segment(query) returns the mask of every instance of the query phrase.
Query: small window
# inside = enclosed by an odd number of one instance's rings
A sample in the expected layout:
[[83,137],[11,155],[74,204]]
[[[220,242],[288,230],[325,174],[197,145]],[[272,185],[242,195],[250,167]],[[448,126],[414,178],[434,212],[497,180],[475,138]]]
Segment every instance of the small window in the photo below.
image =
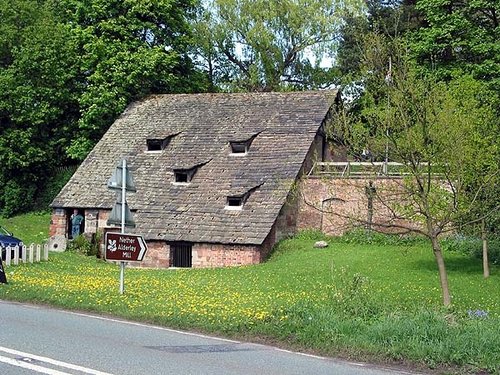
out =
[[161,151],[162,149],[162,144],[161,140],[153,139],[148,139],[147,142],[147,150],[150,151]]
[[179,171],[175,172],[175,182],[180,183],[187,183],[189,177],[187,172],[183,171]]
[[190,168],[176,169],[173,170],[174,176],[173,183],[176,184],[188,184],[191,182],[198,170],[200,168],[208,163],[211,159],[210,160],[194,166]]
[[147,144],[147,151],[156,151],[156,152],[164,150],[169,144],[172,138],[176,136],[181,133],[175,133],[177,134],[172,134],[167,136],[164,138],[149,138],[146,140]]
[[259,132],[246,139],[242,139],[230,141],[231,153],[233,155],[246,155],[249,151],[251,145],[253,141],[261,132]]
[[171,137],[168,137],[164,139],[147,139],[147,150],[150,151],[161,151],[165,149],[168,145],[170,141]]
[[244,205],[252,193],[256,190],[261,186],[264,184],[262,182],[258,185],[253,187],[244,193],[242,194],[235,195],[227,196],[226,204],[224,208],[228,210],[242,210]]
[[230,210],[242,210],[245,200],[246,196],[229,196],[231,197],[227,197],[227,199],[225,209]]
[[237,207],[242,206],[243,202],[243,197],[228,197],[227,200],[227,205],[231,207]]
[[190,183],[196,173],[197,167],[193,167],[195,168],[187,169],[178,169],[173,171],[174,173],[174,183],[185,184]]
[[192,267],[192,243],[175,243],[170,245],[170,250],[171,264],[173,267],[188,268]]
[[246,154],[248,151],[249,146],[249,142],[231,142],[231,152],[234,154]]

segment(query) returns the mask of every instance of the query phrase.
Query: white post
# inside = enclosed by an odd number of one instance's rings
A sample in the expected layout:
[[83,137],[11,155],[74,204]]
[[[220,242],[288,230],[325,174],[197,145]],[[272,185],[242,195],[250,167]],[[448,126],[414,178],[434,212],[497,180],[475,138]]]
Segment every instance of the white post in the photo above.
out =
[[[125,210],[126,188],[126,161],[124,158],[122,161],[122,183],[121,216],[121,233],[124,234],[125,232]],[[120,291],[119,289],[120,294],[124,294],[124,280],[125,262],[121,260],[120,265]]]
[[43,244],[43,260],[45,261],[49,260],[48,259],[49,248],[48,243],[44,243],[46,244]]
[[41,256],[41,246],[42,245],[38,244],[36,246],[36,262],[40,262]]
[[20,249],[19,245],[15,245],[17,246],[14,246],[14,265],[18,265],[19,263],[19,253]]
[[12,248],[9,246],[7,246],[6,249],[6,258],[5,262],[7,266],[10,266],[11,264],[11,257],[12,259],[11,254]]
[[32,243],[29,248],[29,263],[33,263],[34,253],[35,245]]
[[23,245],[22,250],[22,262],[25,263],[26,263],[27,259],[27,253],[26,255],[27,247],[26,245],[25,245]]

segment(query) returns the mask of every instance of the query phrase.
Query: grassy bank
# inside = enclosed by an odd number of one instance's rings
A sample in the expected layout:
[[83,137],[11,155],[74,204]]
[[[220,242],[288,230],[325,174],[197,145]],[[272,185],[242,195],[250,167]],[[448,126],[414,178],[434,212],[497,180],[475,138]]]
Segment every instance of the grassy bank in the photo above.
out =
[[437,273],[431,251],[425,242],[408,246],[386,245],[363,245],[333,242],[325,249],[313,249],[314,237],[302,236],[281,243],[269,261],[260,265],[236,268],[210,269],[149,270],[127,268],[125,282],[126,294],[118,294],[119,270],[117,266],[74,253],[52,254],[49,262],[8,268],[9,285],[0,286],[0,298],[22,301],[36,301],[68,308],[94,311],[174,327],[220,333],[230,336],[265,339],[285,345],[327,355],[387,362],[408,362],[429,367],[452,366],[461,370],[500,372],[500,271],[493,267],[491,278],[483,280],[480,262],[454,252],[446,253],[453,303],[452,309],[442,310]]
[[4,227],[14,234],[17,237],[21,239],[24,243],[28,245],[32,243],[40,244],[44,242],[48,239],[48,232],[50,220],[50,214],[47,210],[42,212],[34,212],[9,218],[0,217],[0,225]]

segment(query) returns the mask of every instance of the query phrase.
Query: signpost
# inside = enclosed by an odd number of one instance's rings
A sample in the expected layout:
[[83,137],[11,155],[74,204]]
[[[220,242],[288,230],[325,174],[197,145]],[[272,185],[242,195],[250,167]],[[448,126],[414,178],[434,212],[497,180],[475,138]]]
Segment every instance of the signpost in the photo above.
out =
[[112,232],[108,232],[105,236],[106,251],[105,256],[107,260],[128,261],[142,261],[147,249],[146,244],[142,236],[138,235],[116,233]]
[[120,164],[116,169],[108,183],[108,188],[112,190],[116,190],[121,193],[110,214],[107,225],[121,225],[121,233],[108,232],[105,237],[105,258],[108,260],[116,260],[120,261],[120,294],[124,294],[124,272],[126,261],[142,261],[147,248],[146,244],[142,236],[129,234],[125,234],[125,227],[136,227],[126,201],[126,192],[136,192],[136,190],[132,177],[127,167],[126,161],[124,158]]

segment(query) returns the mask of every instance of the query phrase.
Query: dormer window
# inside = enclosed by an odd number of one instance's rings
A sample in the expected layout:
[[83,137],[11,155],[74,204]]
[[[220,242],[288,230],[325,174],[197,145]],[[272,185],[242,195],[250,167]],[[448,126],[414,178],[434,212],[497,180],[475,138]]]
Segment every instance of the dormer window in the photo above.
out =
[[228,195],[226,204],[225,209],[232,210],[242,210],[244,203],[246,199],[246,194],[242,196],[229,196]]
[[[228,196],[227,195],[226,204],[224,208],[228,210],[242,210],[246,202],[252,193],[256,190],[261,186],[264,184],[262,182],[258,185],[253,187],[245,192],[241,194],[236,194]],[[240,190],[239,189],[238,193],[242,191]]]
[[189,168],[183,168],[173,169],[174,178],[172,182],[174,184],[182,185],[186,185],[190,183],[194,177],[198,170],[200,168],[210,162],[210,160],[207,161],[196,165],[195,165]]
[[196,168],[192,168],[190,169],[180,169],[174,170],[174,182],[180,184],[185,184],[190,183],[196,171]]
[[248,151],[250,145],[248,141],[244,141],[246,142],[230,142],[231,148],[231,153],[234,154],[246,154]]
[[169,144],[173,137],[174,137],[181,133],[174,133],[176,134],[171,134],[165,137],[157,137],[153,136],[149,138],[146,139],[147,149],[148,152],[160,152],[166,148]]
[[231,155],[246,155],[249,151],[251,145],[254,139],[261,133],[260,132],[253,135],[249,138],[244,140],[238,140],[230,141]]
[[147,139],[147,151],[161,151],[165,149],[169,142],[170,138],[165,138],[167,139]]

